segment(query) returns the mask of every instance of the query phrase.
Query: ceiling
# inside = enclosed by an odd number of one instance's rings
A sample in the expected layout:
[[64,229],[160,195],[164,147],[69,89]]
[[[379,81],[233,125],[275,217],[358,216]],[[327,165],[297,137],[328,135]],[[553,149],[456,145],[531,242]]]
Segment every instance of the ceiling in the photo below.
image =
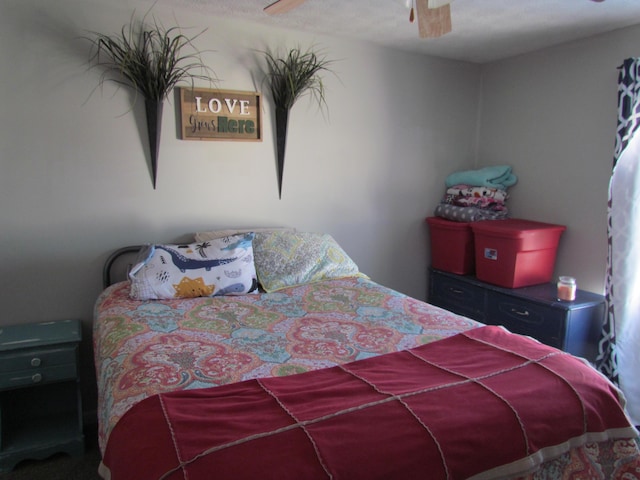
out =
[[456,0],[451,3],[452,32],[435,39],[419,39],[417,22],[409,23],[409,7],[411,0],[308,0],[301,6],[285,14],[269,17],[262,9],[275,0],[158,0],[158,2],[223,17],[232,17],[271,26],[365,40],[393,48],[453,59],[481,63],[493,61],[640,23],[640,0],[606,0],[600,3],[589,0]]

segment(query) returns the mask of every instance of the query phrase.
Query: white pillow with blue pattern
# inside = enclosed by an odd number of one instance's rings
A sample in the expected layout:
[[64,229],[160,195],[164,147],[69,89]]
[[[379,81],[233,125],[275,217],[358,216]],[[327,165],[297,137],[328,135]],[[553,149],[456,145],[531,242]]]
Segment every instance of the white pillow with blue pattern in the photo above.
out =
[[139,260],[130,272],[131,287],[130,296],[138,300],[165,299],[203,297],[223,295],[239,295],[257,292],[257,277],[254,263],[253,248],[254,233],[250,232],[186,245],[147,245],[140,253]]

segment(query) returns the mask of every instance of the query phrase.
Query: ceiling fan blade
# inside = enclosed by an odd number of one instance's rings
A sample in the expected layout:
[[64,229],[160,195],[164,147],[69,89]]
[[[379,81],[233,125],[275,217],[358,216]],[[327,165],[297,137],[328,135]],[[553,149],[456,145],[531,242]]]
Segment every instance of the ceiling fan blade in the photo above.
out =
[[264,10],[267,14],[272,15],[280,14],[285,13],[301,5],[306,0],[278,0],[264,8]]
[[447,33],[451,32],[452,28],[451,20],[450,5],[446,4],[436,8],[429,8],[429,0],[416,0],[417,13],[420,38],[434,38],[439,37]]

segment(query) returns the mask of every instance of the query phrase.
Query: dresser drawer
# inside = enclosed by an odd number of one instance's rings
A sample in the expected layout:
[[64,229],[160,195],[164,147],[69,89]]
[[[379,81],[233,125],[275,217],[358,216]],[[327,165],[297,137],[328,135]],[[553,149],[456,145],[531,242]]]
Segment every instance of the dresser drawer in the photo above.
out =
[[479,321],[484,321],[485,298],[486,292],[483,288],[440,274],[436,272],[432,272],[432,277],[430,283],[430,291],[429,302],[435,305],[446,309],[458,314],[472,318]]
[[558,348],[563,348],[564,334],[566,327],[566,315],[564,311],[540,304],[496,292],[489,292],[486,324],[503,325],[512,332],[533,337],[546,344]]
[[0,389],[10,388],[35,384],[77,378],[76,353],[77,349],[76,345],[68,345],[49,348],[26,349],[13,352],[0,352]]

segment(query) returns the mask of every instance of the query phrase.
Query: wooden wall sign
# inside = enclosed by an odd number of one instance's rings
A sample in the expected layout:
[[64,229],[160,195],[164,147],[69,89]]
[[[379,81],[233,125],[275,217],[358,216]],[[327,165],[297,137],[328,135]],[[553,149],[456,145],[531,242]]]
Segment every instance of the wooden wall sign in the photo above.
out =
[[220,140],[261,141],[261,98],[260,93],[228,90],[180,87],[181,131],[181,139],[188,140]]

